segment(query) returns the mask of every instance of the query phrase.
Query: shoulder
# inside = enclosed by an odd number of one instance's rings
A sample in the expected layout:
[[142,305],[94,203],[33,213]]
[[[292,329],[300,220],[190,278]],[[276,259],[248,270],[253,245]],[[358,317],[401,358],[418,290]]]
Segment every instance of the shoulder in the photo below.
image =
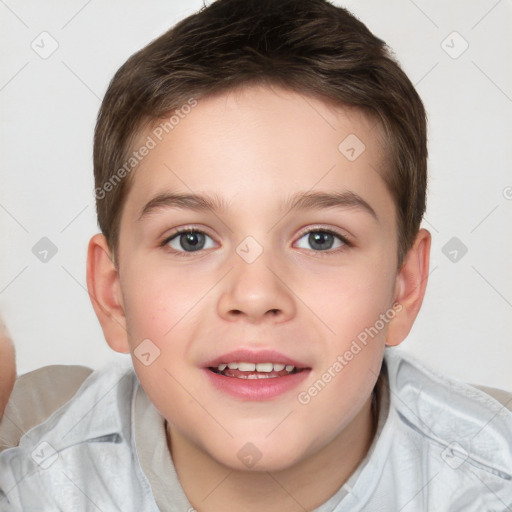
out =
[[[397,349],[387,349],[385,359],[389,377],[389,384],[392,394],[390,398],[400,415],[416,424],[423,425],[425,429],[437,434],[441,439],[476,428],[480,438],[486,438],[487,442],[504,438],[512,444],[512,394],[504,390],[475,386],[454,377],[448,376],[428,367],[409,354]],[[483,457],[484,453],[478,454]]]
[[[73,366],[69,367],[55,366],[45,367],[25,375],[20,378],[9,404],[9,411],[14,411],[24,423],[36,423],[22,433],[19,446],[25,446],[43,432],[46,438],[53,437],[58,445],[63,441],[54,433],[66,427],[73,427],[67,437],[65,444],[85,438],[98,426],[110,429],[118,425],[126,410],[125,403],[130,401],[137,379],[131,367],[119,361],[95,371],[82,367]],[[98,419],[98,413],[113,407],[113,413],[106,423]],[[87,422],[81,421],[90,418]],[[30,411],[30,406],[35,409]]]
[[17,445],[22,435],[36,425],[43,422],[56,410],[69,400],[76,392],[87,377],[91,374],[93,370],[84,366],[66,365],[53,365],[40,368],[22,375],[16,381],[3,417],[0,423],[0,450]]
[[132,406],[139,383],[131,366],[119,363],[89,373],[79,386],[73,397],[56,410],[42,423],[32,428],[21,437],[18,446],[3,451],[0,455],[0,496],[4,493],[11,510],[28,510],[35,506],[43,509],[84,510],[88,507],[86,497],[104,509],[153,511],[150,487],[140,467],[134,448]]
[[512,416],[512,393],[505,390],[479,385],[473,385],[451,376],[446,375],[422,363],[415,357],[401,350],[394,348],[387,348],[384,356],[390,377],[390,384],[403,398],[416,399],[429,396],[436,399],[431,402],[446,413],[442,416],[450,415],[450,409],[455,414],[461,415],[459,409],[466,406],[474,409],[476,414],[483,409],[488,411],[499,412],[499,418],[503,420],[501,424],[508,425]]
[[474,505],[500,499],[507,503],[512,501],[512,413],[509,409],[512,397],[508,392],[490,388],[480,389],[453,377],[449,377],[423,365],[420,361],[400,350],[387,348],[385,358],[389,382],[390,424],[394,430],[390,451],[390,458],[403,457],[411,452],[415,454],[415,461],[405,463],[409,471],[408,479],[416,484],[433,479],[420,493],[424,500],[427,494],[432,500],[442,496],[449,501],[456,497],[473,500]]

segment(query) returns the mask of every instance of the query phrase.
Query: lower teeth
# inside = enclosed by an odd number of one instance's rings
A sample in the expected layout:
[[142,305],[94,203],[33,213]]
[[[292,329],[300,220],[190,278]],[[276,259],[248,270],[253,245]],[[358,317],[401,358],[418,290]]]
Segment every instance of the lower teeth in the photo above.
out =
[[262,379],[275,378],[279,376],[275,375],[255,374],[250,374],[246,375],[241,375],[234,378],[249,379],[253,379],[251,380],[258,379]]

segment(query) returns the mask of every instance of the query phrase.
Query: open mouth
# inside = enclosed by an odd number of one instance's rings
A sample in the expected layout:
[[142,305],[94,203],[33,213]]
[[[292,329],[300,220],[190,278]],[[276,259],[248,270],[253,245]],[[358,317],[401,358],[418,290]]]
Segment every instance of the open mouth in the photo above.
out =
[[204,363],[203,370],[208,377],[208,382],[212,384],[214,388],[222,393],[243,401],[265,401],[275,399],[281,396],[285,396],[304,382],[313,369],[289,357],[271,350],[262,350],[257,352],[241,349],[221,356]]
[[265,379],[289,376],[303,371],[307,368],[301,368],[291,365],[287,365],[280,363],[265,362],[261,363],[235,362],[221,363],[215,367],[207,367],[212,372],[227,377],[242,379]]

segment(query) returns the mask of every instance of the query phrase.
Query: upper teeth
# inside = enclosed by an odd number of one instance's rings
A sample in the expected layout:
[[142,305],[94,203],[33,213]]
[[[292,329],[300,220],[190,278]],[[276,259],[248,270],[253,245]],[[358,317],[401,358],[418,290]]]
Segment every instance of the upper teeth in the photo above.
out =
[[295,366],[291,365],[286,365],[278,363],[273,363],[269,362],[263,363],[259,363],[235,362],[231,362],[226,364],[224,363],[218,365],[218,371],[222,372],[227,368],[235,370],[250,372],[256,371],[260,372],[264,372],[281,371],[285,368],[288,373],[294,370]]

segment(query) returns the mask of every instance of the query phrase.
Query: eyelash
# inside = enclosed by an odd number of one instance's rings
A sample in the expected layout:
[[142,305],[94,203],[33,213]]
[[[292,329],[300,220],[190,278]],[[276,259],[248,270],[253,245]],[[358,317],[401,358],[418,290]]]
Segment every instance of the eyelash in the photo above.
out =
[[[313,227],[315,228],[310,228],[302,232],[298,238],[299,240],[305,235],[314,232],[326,233],[332,235],[340,240],[344,245],[333,250],[320,251],[310,250],[313,252],[318,254],[318,256],[323,257],[338,253],[344,249],[353,247],[354,245],[347,237],[333,230],[319,227]],[[188,257],[192,255],[196,252],[201,252],[201,250],[188,252],[186,251],[177,251],[169,247],[167,244],[175,238],[184,233],[198,233],[206,235],[212,238],[208,233],[200,229],[197,229],[192,226],[178,229],[162,241],[158,246],[165,248],[174,255],[182,257]]]

